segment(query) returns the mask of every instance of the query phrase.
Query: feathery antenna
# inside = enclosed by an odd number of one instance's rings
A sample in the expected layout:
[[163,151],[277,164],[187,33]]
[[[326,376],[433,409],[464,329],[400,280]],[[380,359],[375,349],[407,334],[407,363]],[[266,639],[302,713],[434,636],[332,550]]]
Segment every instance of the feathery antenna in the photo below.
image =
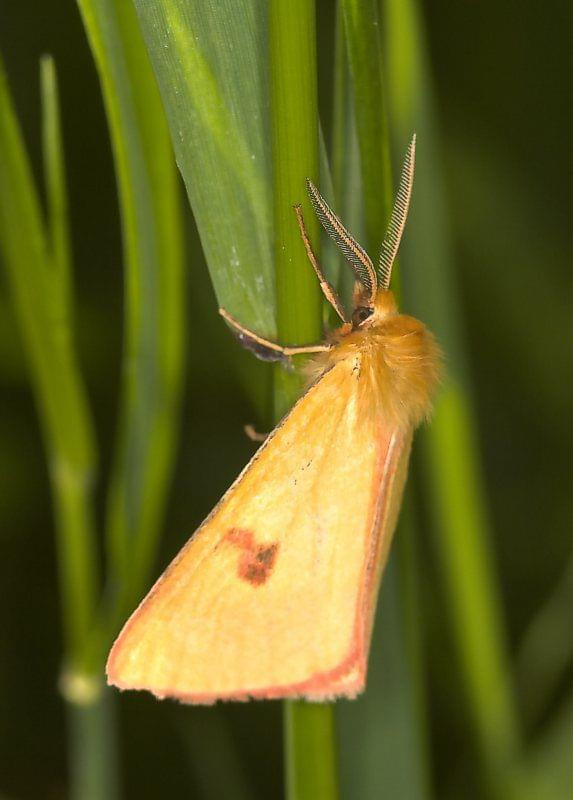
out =
[[373,302],[377,289],[376,272],[369,256],[344,226],[340,220],[333,212],[310,179],[307,178],[306,183],[310,198],[315,211],[323,227],[340,249],[352,268],[358,281],[364,286],[368,293],[370,302]]
[[393,264],[400,244],[409,208],[414,174],[416,138],[414,133],[408,148],[402,169],[396,198],[387,231],[382,245],[378,267],[378,276],[379,288],[385,290],[389,289]]

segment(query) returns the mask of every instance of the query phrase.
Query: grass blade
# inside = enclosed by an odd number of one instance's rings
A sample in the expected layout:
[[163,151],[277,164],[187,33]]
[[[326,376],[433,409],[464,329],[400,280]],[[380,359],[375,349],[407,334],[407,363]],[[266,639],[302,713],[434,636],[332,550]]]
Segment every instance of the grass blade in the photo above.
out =
[[550,722],[546,724],[542,736],[527,750],[527,757],[512,777],[517,787],[514,796],[522,800],[568,800],[573,782],[573,762],[571,758],[571,742],[573,738],[573,696],[570,691],[564,698]]
[[[30,166],[12,105],[3,71],[0,66],[0,239],[14,308],[27,354],[32,382],[46,449],[55,508],[65,640],[68,663],[76,663],[92,626],[98,580],[91,492],[95,469],[95,451],[91,419],[73,345],[69,308],[62,305],[61,299],[68,296],[66,275],[55,267]],[[45,158],[53,162],[60,158],[61,143],[54,137]],[[50,110],[57,116],[57,108],[54,104]]]
[[[378,615],[371,651],[367,692],[355,704],[340,704],[337,710],[340,726],[342,782],[346,793],[366,798],[378,797],[380,792],[396,798],[425,797],[429,795],[423,703],[422,672],[419,661],[419,616],[416,612],[416,568],[413,550],[412,513],[407,524],[404,518],[397,533],[393,554],[383,579]],[[386,114],[378,8],[375,3],[352,2],[341,2],[347,56],[350,66],[351,86],[345,86],[347,69],[339,62],[336,66],[337,85],[335,89],[335,159],[341,204],[349,218],[360,219],[356,185],[363,185],[366,237],[373,256],[377,254],[393,202],[393,195],[389,157],[390,147]],[[355,135],[358,141],[359,160],[349,161]],[[337,50],[338,62],[344,60],[345,52],[339,41]],[[412,495],[407,495],[404,506],[412,500]],[[358,162],[362,181],[357,173]],[[398,281],[393,279],[394,291]]]
[[190,3],[179,0],[136,0],[136,6],[167,114],[177,159],[188,193],[218,301],[245,325],[271,338],[276,337],[276,314],[272,238],[272,212],[270,134],[268,119],[267,48],[267,12],[264,0],[226,0],[216,3],[200,0]]
[[[489,546],[486,504],[481,482],[475,430],[468,387],[462,328],[454,283],[439,167],[439,155],[428,68],[419,10],[415,1],[386,0],[386,29],[388,38],[390,105],[396,136],[402,143],[416,130],[418,134],[418,163],[413,213],[404,247],[405,294],[412,310],[429,324],[447,353],[448,375],[430,427],[424,437],[424,458],[443,579],[448,596],[447,603],[485,774],[491,796],[507,797],[503,776],[518,752],[519,740],[499,594]],[[424,253],[424,267],[408,278],[408,272]]]
[[40,70],[43,122],[42,120],[44,171],[48,209],[47,218],[50,246],[54,267],[59,272],[56,284],[61,295],[60,300],[62,314],[70,309],[71,252],[66,185],[66,178],[59,108],[59,99],[55,65],[51,56],[44,56],[40,62]]
[[[319,169],[314,3],[302,0],[296,4],[283,4],[279,0],[270,5],[271,101],[274,192],[274,242],[278,328],[279,340],[286,342],[311,343],[321,339],[321,300],[316,278],[308,263],[292,208],[295,203],[300,202],[312,242],[320,239],[318,223],[304,189],[306,176],[317,181]],[[300,378],[279,368],[275,375],[275,417],[279,418],[294,401],[301,387]]]
[[[301,202],[311,238],[315,243],[319,241],[318,225],[304,191],[305,177],[316,179],[319,172],[315,11],[314,2],[298,0],[294,3],[283,0],[273,0],[270,7],[271,107],[273,154],[275,256],[279,340],[304,343],[318,340],[321,335],[321,304],[317,281],[307,261],[292,209],[294,203]],[[334,751],[332,706],[286,701],[285,706],[285,772],[287,797],[291,800],[326,800],[338,796]],[[275,418],[280,417],[295,400],[301,388],[300,377],[277,369],[275,376]]]
[[[333,107],[333,126],[331,156],[335,200],[334,205],[338,210],[340,217],[358,241],[367,241],[364,226],[360,156],[354,109],[354,100],[348,64],[345,30],[342,3],[337,3],[336,26]],[[354,279],[352,271],[346,268],[340,270],[338,288],[344,301],[351,307]]]
[[421,668],[412,647],[412,638],[418,638],[417,626],[412,630],[408,627],[414,616],[408,606],[411,601],[411,588],[403,584],[412,577],[410,561],[403,564],[405,527],[403,518],[396,536],[401,537],[400,548],[396,548],[384,573],[370,657],[367,692],[352,704],[341,704],[337,709],[341,762],[341,783],[344,797],[359,797],[364,800],[387,796],[395,800],[421,800],[430,796],[424,722],[421,712],[422,704],[419,694]]
[[122,409],[113,476],[109,491],[107,530],[112,573],[123,594],[116,612],[121,616],[131,607],[146,581],[155,552],[175,454],[183,364],[183,267],[181,213],[176,173],[168,131],[160,99],[133,7],[121,0],[77,0],[100,77],[110,129],[118,179],[124,243],[125,267],[125,333],[122,379]]
[[374,0],[341,0],[344,20],[345,34],[355,107],[355,117],[361,156],[361,167],[367,240],[372,258],[377,258],[385,231],[385,221],[389,219],[393,200],[393,190],[385,93],[383,84],[382,47],[378,3]]
[[4,75],[0,73],[0,240],[17,320],[26,350],[47,456],[54,504],[65,654],[65,667],[60,685],[66,702],[70,729],[71,797],[113,800],[117,793],[112,733],[101,677],[82,673],[83,656],[92,632],[99,586],[92,497],[95,467],[95,452],[91,419],[75,354],[72,318],[67,210],[55,72],[49,60],[42,65],[42,93],[44,101],[44,154],[49,202],[49,234],[45,227],[27,156],[11,103]]
[[573,633],[571,624],[571,610],[573,606],[573,558],[570,558],[561,576],[544,602],[527,626],[518,652],[516,668],[521,691],[524,716],[529,726],[539,721],[551,703],[563,678],[573,661]]

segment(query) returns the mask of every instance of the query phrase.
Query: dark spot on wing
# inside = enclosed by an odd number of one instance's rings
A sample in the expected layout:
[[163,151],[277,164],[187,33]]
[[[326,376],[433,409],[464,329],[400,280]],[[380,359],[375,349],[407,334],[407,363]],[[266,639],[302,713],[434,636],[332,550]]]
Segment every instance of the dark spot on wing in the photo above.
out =
[[257,545],[252,531],[244,529],[231,528],[225,537],[239,549],[243,551],[239,559],[238,572],[239,577],[256,587],[263,584],[269,579],[275,564],[279,545],[276,543]]
[[245,580],[256,586],[264,584],[271,574],[275,561],[278,548],[278,544],[274,544],[260,548],[254,555],[250,554],[247,557],[243,556],[239,566],[239,575]]

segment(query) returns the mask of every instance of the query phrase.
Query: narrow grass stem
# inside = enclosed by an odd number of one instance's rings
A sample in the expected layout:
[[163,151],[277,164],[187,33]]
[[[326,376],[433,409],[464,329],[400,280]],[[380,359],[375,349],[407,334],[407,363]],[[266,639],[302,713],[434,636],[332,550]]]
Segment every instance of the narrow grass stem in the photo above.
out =
[[333,706],[329,704],[311,704],[303,702],[286,702],[284,710],[284,737],[286,754],[285,769],[287,796],[290,800],[328,800],[338,797],[336,753],[333,745],[335,734],[334,727],[335,723]]
[[115,715],[115,699],[108,688],[103,686],[100,681],[97,686],[97,693],[92,699],[69,701],[67,711],[70,770],[69,781],[69,796],[78,800],[117,800],[122,796],[117,778],[118,768],[117,762],[119,753]]
[[71,246],[66,185],[66,175],[60,115],[58,88],[55,63],[51,56],[44,56],[40,62],[41,93],[42,99],[42,149],[44,165],[44,175],[47,199],[47,231],[49,235],[51,253],[58,276],[57,284],[59,292],[58,299],[62,315],[69,314],[71,310]]
[[516,670],[522,693],[522,700],[525,718],[530,726],[538,722],[549,706],[565,674],[573,662],[573,632],[571,624],[571,608],[573,608],[573,557],[570,557],[562,575],[533,617],[525,631],[517,656]]
[[361,165],[367,238],[372,257],[376,259],[385,231],[385,224],[391,213],[393,192],[386,102],[383,81],[382,48],[378,3],[374,0],[341,0],[343,12],[346,41],[355,106],[355,114],[361,157]]
[[[42,218],[38,196],[4,79],[0,74],[0,240],[4,253],[16,315],[25,347],[46,450],[54,504],[65,656],[65,669],[60,683],[72,718],[83,716],[88,699],[91,717],[100,713],[101,692],[95,691],[89,676],[80,675],[81,656],[89,639],[94,620],[99,581],[92,500],[95,460],[92,425],[75,353],[69,273],[65,187],[55,73],[49,62],[44,62],[42,75],[44,160],[49,199],[47,229]],[[96,728],[84,727],[82,737],[74,738],[75,752],[71,757],[71,769],[77,779],[72,782],[70,797],[103,800],[114,796],[115,776],[112,766],[108,771],[102,760],[106,743],[113,739],[103,723]],[[102,785],[99,777],[105,773],[111,777]],[[89,763],[90,777],[83,771]]]
[[[75,662],[89,634],[95,608],[98,576],[91,492],[95,463],[92,424],[76,359],[69,309],[61,300],[70,294],[61,285],[68,280],[55,266],[27,156],[3,75],[0,79],[0,235],[15,310],[28,359],[31,378],[42,429],[55,505],[63,621],[67,663]],[[43,137],[46,143],[45,162],[53,165],[62,159],[60,138],[53,132],[59,130],[59,125],[54,125],[51,137]],[[58,112],[55,102],[55,84],[52,80],[52,124]],[[55,191],[63,191],[63,183]]]
[[477,437],[468,382],[463,328],[453,270],[441,176],[439,166],[440,157],[428,59],[426,53],[421,14],[416,0],[388,0],[385,5],[388,64],[391,76],[389,98],[395,130],[400,142],[414,130],[418,133],[418,165],[412,218],[405,243],[407,252],[416,255],[416,264],[423,255],[423,265],[405,285],[409,307],[425,321],[437,336],[447,356],[447,374],[430,428],[424,435],[423,455],[441,577],[443,582],[462,679],[479,751],[481,768],[489,797],[508,797],[506,779],[520,748],[520,732],[515,706],[500,597],[491,550],[485,494],[481,481]]
[[[420,623],[417,603],[417,575],[412,512],[406,517],[404,508],[394,547],[394,553],[383,580],[380,615],[374,640],[367,694],[351,707],[341,707],[339,714],[342,724],[341,736],[345,747],[342,760],[344,786],[347,792],[352,788],[365,798],[375,797],[381,789],[397,798],[429,796],[428,759],[426,744],[423,674],[421,659]],[[339,206],[353,231],[358,230],[362,209],[355,199],[362,193],[364,204],[363,223],[371,255],[376,258],[393,203],[390,146],[383,76],[381,31],[377,3],[342,0],[339,7],[335,94],[334,163]],[[396,293],[400,275],[396,264],[394,268],[393,288]],[[412,502],[413,494],[407,493],[405,503]],[[359,156],[351,157],[358,144]],[[351,81],[347,80],[347,58]]]
[[[341,3],[337,3],[336,13],[332,143],[330,156],[332,171],[335,205],[340,217],[358,241],[366,241],[363,207],[360,154],[356,126],[352,88],[349,71],[343,8]],[[354,284],[354,273],[344,263],[339,271],[338,290],[347,306],[351,307]]]
[[[271,104],[273,154],[275,259],[278,330],[280,341],[302,343],[317,341],[321,336],[321,306],[318,285],[306,259],[292,207],[301,201],[312,241],[319,243],[317,224],[305,195],[305,177],[317,180],[319,167],[316,69],[315,6],[308,0],[271,0],[270,11]],[[288,800],[329,800],[336,797],[336,786],[332,710],[328,705],[308,705],[303,702],[285,702],[285,771]],[[275,417],[280,417],[294,402],[301,388],[300,377],[280,370],[275,373]]]
[[[274,240],[278,335],[286,343],[309,343],[321,339],[320,295],[314,273],[309,266],[293,212],[293,204],[301,203],[311,239],[318,243],[318,224],[306,195],[305,178],[317,180],[319,167],[318,154],[318,125],[314,2],[302,0],[292,3],[281,0],[273,0],[270,7],[271,88]],[[301,388],[300,379],[294,374],[279,369],[276,374],[276,400],[275,415],[278,419],[292,405]]]
[[519,734],[510,677],[503,623],[489,545],[487,519],[485,512],[484,494],[479,476],[474,429],[467,400],[462,390],[451,383],[443,391],[432,425],[425,438],[428,482],[431,494],[437,544],[455,642],[458,651],[462,675],[480,753],[485,782],[492,797],[503,798],[508,796],[505,782],[519,752]]

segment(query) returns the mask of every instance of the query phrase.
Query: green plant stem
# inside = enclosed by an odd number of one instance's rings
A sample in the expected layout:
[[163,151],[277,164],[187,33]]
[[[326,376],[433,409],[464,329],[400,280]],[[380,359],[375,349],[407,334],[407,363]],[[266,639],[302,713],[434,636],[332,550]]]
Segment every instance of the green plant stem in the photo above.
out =
[[390,145],[383,77],[381,33],[377,0],[341,0],[355,107],[355,114],[361,157],[361,167],[368,248],[376,258],[385,232],[385,224],[391,213],[393,192],[390,155]]
[[284,714],[284,738],[286,755],[285,766],[287,793],[287,798],[325,800],[338,797],[336,753],[333,744],[335,735],[333,706],[326,704],[314,704],[302,702],[286,702]]
[[[319,240],[317,223],[306,195],[305,178],[316,180],[318,176],[318,124],[314,3],[304,0],[291,3],[281,0],[273,0],[270,7],[271,94],[273,183],[274,240],[278,335],[282,342],[310,343],[321,338],[320,314],[321,308],[319,290],[313,270],[309,268],[293,211],[293,204],[301,203],[311,239],[315,242]],[[279,369],[276,374],[276,399],[275,416],[277,420],[292,405],[301,388],[300,377]]]
[[431,491],[436,537],[453,629],[465,685],[483,762],[486,782],[493,797],[507,798],[506,778],[518,751],[518,729],[509,677],[509,666],[497,588],[487,536],[488,530],[483,489],[480,482],[474,427],[465,393],[450,382],[444,389],[425,440],[428,484]]
[[[117,171],[123,232],[125,271],[125,322],[120,427],[108,497],[107,538],[110,574],[114,591],[111,607],[95,632],[89,649],[85,650],[84,669],[88,674],[100,674],[109,640],[143,588],[154,556],[173,462],[175,441],[179,425],[179,405],[182,374],[183,299],[182,272],[182,235],[176,171],[163,110],[133,6],[123,0],[77,0],[100,77]],[[113,719],[96,706],[106,701],[102,693],[93,705],[77,710],[86,717],[79,748],[73,751],[75,784],[72,788],[73,797],[108,797],[118,779],[112,763],[101,763],[101,770],[109,779],[104,786],[95,782],[92,795],[82,794],[84,783],[95,779],[90,767],[97,753],[103,759],[112,757],[104,742],[114,736]]]
[[[62,283],[65,279],[55,265],[44,226],[38,197],[3,73],[0,77],[0,238],[16,315],[27,354],[35,398],[41,423],[54,499],[66,661],[70,665],[77,662],[93,621],[98,578],[91,490],[95,469],[95,452],[91,420],[74,350],[69,309],[62,306]],[[45,156],[46,162],[52,164],[61,159],[61,140],[51,136]],[[52,97],[55,98],[55,85],[51,82]],[[52,105],[51,112],[57,115],[57,107]]]
[[[447,374],[431,425],[424,437],[423,453],[438,551],[453,633],[489,796],[507,798],[506,777],[520,748],[520,735],[510,676],[510,668],[498,587],[490,547],[485,494],[481,482],[477,438],[468,385],[463,330],[455,286],[439,164],[439,151],[428,62],[419,8],[415,0],[387,0],[385,30],[388,38],[389,100],[397,141],[403,142],[416,129],[418,136],[418,162],[414,201],[414,213],[405,242],[407,251],[415,255],[416,275],[404,284],[410,309],[433,329],[447,355]],[[418,267],[422,253],[424,264]]]
[[419,547],[420,535],[415,494],[410,483],[406,487],[397,533],[396,559],[398,563],[400,584],[399,591],[402,607],[402,633],[405,658],[405,670],[409,683],[408,709],[411,716],[411,723],[409,727],[408,751],[409,765],[412,774],[408,782],[414,795],[421,799],[432,797],[431,780],[431,765],[426,676],[426,655],[424,648],[422,601],[420,589],[421,583],[421,571]]
[[69,758],[70,762],[70,796],[79,800],[115,800],[121,796],[118,778],[118,756],[119,752],[115,714],[115,699],[111,690],[100,683],[93,698],[87,702],[70,702],[67,709]]
[[[340,723],[341,753],[341,779],[346,792],[368,800],[378,796],[381,790],[395,799],[430,796],[427,760],[423,667],[421,662],[420,619],[417,595],[417,574],[414,521],[415,515],[411,513],[412,493],[407,493],[391,558],[383,578],[378,614],[371,651],[367,692],[354,703],[341,705],[337,712]],[[393,202],[388,133],[378,10],[375,3],[342,2],[339,7],[336,59],[333,159],[335,179],[338,190],[337,207],[343,210],[345,222],[356,235],[365,221],[369,249],[376,255]],[[365,220],[360,220],[362,210],[359,200],[362,193],[364,197]],[[394,266],[393,288],[396,293],[398,269]],[[350,63],[350,82],[348,78],[347,58]]]
[[[270,7],[270,23],[272,154],[274,189],[274,232],[278,331],[280,341],[303,343],[317,341],[321,335],[321,306],[319,290],[314,274],[307,262],[292,206],[301,201],[312,241],[319,243],[318,227],[306,198],[305,177],[316,180],[319,168],[316,70],[315,5],[307,0],[272,0]],[[327,800],[336,797],[336,785],[332,709],[329,705],[313,705],[287,701],[285,705],[285,774],[288,800]],[[279,418],[295,402],[301,387],[300,377],[278,369],[275,375],[275,417]]]
[[570,558],[562,575],[552,588],[551,592],[533,617],[525,631],[517,656],[516,668],[521,691],[524,714],[529,726],[537,723],[549,706],[566,672],[570,668],[573,657],[573,632],[571,624],[571,610],[573,606],[573,557]]
[[[100,714],[102,700],[101,681],[79,677],[81,660],[93,627],[98,587],[98,576],[92,491],[95,469],[95,452],[91,419],[75,354],[72,318],[63,158],[55,73],[51,61],[43,61],[42,74],[44,164],[49,204],[48,234],[44,226],[37,194],[3,75],[0,76],[0,240],[4,253],[16,315],[28,357],[32,383],[46,450],[55,511],[55,521],[65,653],[65,667],[61,682],[62,692],[68,703],[70,720],[90,719]],[[70,797],[100,800],[114,797],[115,775],[94,753],[104,753],[104,745],[112,739],[110,732],[88,725],[80,738],[74,738],[78,758],[72,757]],[[104,773],[111,778],[102,783]]]
[[[344,20],[342,4],[337,2],[336,12],[334,82],[333,103],[333,124],[331,154],[334,206],[347,227],[359,241],[365,241],[360,158],[351,82],[349,72]],[[343,263],[337,283],[339,293],[348,308],[351,308],[354,283],[354,273]]]
[[42,131],[44,167],[44,176],[46,189],[48,210],[47,217],[50,244],[54,267],[58,272],[57,285],[59,289],[62,316],[71,311],[71,250],[64,156],[60,118],[59,97],[55,65],[52,56],[43,56],[40,62],[40,68],[42,104]]

